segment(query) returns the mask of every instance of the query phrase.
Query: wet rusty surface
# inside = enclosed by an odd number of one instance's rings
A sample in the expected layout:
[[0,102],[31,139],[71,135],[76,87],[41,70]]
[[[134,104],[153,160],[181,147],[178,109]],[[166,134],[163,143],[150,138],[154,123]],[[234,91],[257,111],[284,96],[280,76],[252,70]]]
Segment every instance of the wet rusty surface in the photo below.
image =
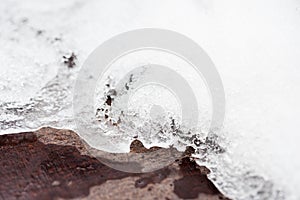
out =
[[138,140],[134,140],[134,142],[133,140],[130,146],[130,151],[133,152],[138,153],[142,153],[153,152],[159,149],[161,149],[161,148],[156,146],[152,147],[149,149],[145,148],[142,142]]
[[[127,173],[115,170],[104,165],[99,161],[86,153],[82,144],[77,135],[71,131],[48,128],[44,128],[36,132],[32,132],[0,136],[0,199],[55,199],[59,198],[66,199],[74,198],[79,199],[93,199],[97,198],[106,199],[124,199],[134,199],[138,196],[142,196],[146,199],[155,199],[159,188],[165,188],[167,181],[171,182],[169,192],[166,192],[166,198],[173,199],[197,199],[202,194],[210,195],[206,199],[221,199],[223,196],[208,179],[206,175],[209,171],[202,170],[192,161],[187,157],[170,166],[154,172],[142,174],[137,174]],[[137,153],[149,151],[137,140],[131,146],[131,150]],[[123,196],[117,197],[122,189],[118,184],[130,186],[130,191],[127,189]],[[114,185],[113,189],[104,190]],[[100,193],[97,195],[97,186]],[[149,150],[154,151],[157,147]],[[92,188],[93,194],[90,193]]]
[[142,174],[138,180],[136,180],[135,185],[136,188],[143,188],[147,186],[147,185],[152,183],[153,184],[159,183],[166,178],[167,178],[170,173],[170,170],[168,168],[164,168],[164,169],[159,170],[155,172],[150,173]]
[[180,165],[180,172],[182,173],[183,177],[179,179],[174,181],[174,193],[176,193],[180,198],[189,199],[197,198],[200,193],[213,194],[217,195],[220,193],[218,190],[211,181],[208,180],[206,174],[210,172],[207,168],[200,167],[193,161],[192,161],[188,158],[183,158],[180,162],[179,167]]
[[96,159],[85,155],[81,155],[79,151],[73,146],[66,146],[51,144],[46,145],[38,141],[33,133],[28,133],[16,135],[1,136],[0,143],[1,144],[0,151],[0,193],[2,199],[9,199],[13,197],[27,199],[52,199],[56,197],[69,198],[84,196],[88,195],[90,187],[101,184],[107,180],[118,179],[134,175],[112,169],[102,164]]

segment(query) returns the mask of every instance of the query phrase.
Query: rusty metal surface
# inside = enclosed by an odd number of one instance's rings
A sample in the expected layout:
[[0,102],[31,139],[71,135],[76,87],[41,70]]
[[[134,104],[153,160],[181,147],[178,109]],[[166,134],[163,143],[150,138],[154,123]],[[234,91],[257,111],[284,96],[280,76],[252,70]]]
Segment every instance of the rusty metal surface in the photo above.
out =
[[[210,199],[227,199],[218,190],[207,177],[208,169],[197,165],[187,157],[181,159],[169,166],[157,171],[151,173],[137,174],[121,172],[108,167],[89,155],[84,145],[76,133],[68,130],[61,130],[50,128],[43,128],[35,132],[22,133],[0,136],[0,199],[106,199]],[[136,141],[131,146],[131,150],[136,153],[148,151],[140,142]],[[155,150],[157,148],[152,148],[151,151]]]

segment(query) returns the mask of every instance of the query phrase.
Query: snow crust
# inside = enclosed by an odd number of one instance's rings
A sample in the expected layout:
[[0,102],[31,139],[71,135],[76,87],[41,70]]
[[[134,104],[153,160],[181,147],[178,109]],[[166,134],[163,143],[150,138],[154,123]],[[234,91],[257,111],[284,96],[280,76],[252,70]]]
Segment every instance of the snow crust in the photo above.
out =
[[[210,150],[197,155],[199,164],[206,164],[212,171],[210,177],[220,190],[234,199],[300,199],[298,187],[300,183],[299,135],[300,93],[300,1],[293,0],[211,1],[207,0],[195,1],[122,0],[102,1],[92,0],[88,1],[80,0],[75,1],[67,0],[41,1],[37,0],[25,1],[3,0],[0,7],[0,134],[4,134],[36,129],[42,126],[51,126],[75,129],[72,113],[72,90],[80,67],[89,54],[102,42],[119,33],[133,29],[149,27],[168,29],[184,34],[198,43],[208,54],[215,64],[221,76],[225,88],[226,100],[226,118],[222,132],[213,140],[226,149],[224,153],[216,153],[213,149],[214,144],[206,147]],[[77,55],[77,66],[69,70],[63,63],[62,57],[73,52]]]

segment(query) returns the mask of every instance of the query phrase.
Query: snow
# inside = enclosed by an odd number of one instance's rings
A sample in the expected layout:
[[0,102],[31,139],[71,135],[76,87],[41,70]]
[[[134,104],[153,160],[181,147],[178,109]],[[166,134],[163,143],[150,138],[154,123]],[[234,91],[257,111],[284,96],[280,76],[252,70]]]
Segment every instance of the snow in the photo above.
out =
[[[0,6],[0,113],[0,134],[30,130],[47,125],[63,128],[75,128],[71,109],[73,85],[80,67],[89,54],[102,42],[119,33],[138,28],[153,27],[173,30],[188,36],[199,44],[208,54],[215,64],[222,78],[226,96],[226,118],[219,142],[226,147],[226,152],[222,154],[209,153],[205,161],[198,160],[212,168],[211,178],[224,193],[235,199],[281,199],[299,199],[300,174],[297,170],[300,166],[298,136],[300,90],[300,1],[292,0],[212,1],[205,0],[197,1],[166,1],[124,0],[100,1],[92,0],[40,1],[36,0],[26,1],[4,0]],[[68,69],[62,62],[62,56],[69,54],[74,51],[78,56],[77,65],[74,69]]]

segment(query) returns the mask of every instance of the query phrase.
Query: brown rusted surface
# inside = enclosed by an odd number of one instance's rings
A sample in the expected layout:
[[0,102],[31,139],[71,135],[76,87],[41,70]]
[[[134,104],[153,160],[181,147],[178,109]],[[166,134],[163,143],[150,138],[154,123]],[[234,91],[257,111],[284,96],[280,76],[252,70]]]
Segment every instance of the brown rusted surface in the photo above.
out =
[[[214,186],[212,182],[208,180],[206,174],[210,172],[209,171],[208,169],[203,167],[199,167],[194,161],[190,161],[189,158],[182,158],[180,165],[179,163],[181,174],[182,172],[183,177],[179,179],[174,181],[174,191],[180,198],[189,199],[197,198],[200,193],[203,193],[215,195],[219,194],[219,193],[218,189]],[[188,185],[188,187],[183,187],[184,185]]]
[[37,140],[34,133],[25,133],[16,135],[2,136],[1,141],[0,166],[0,180],[1,184],[0,189],[2,199],[18,198],[27,199],[52,199],[56,197],[69,198],[84,196],[89,195],[89,187],[101,184],[108,180],[119,179],[132,175],[127,173],[121,172],[107,167],[99,162],[98,160],[85,155],[81,155],[76,147],[68,145],[45,144]]
[[[219,199],[224,198],[211,182],[207,179],[206,174],[209,171],[202,170],[193,162],[188,158],[184,158],[177,163],[155,172],[142,174],[134,174],[118,171],[110,168],[104,165],[96,159],[89,156],[83,144],[77,134],[71,131],[65,130],[59,130],[51,128],[43,128],[35,132],[32,132],[0,136],[0,199],[68,199],[72,198],[79,199],[180,199],[184,198],[191,199]],[[147,150],[139,141],[135,141],[131,146],[131,150],[135,152],[146,152]],[[152,148],[151,151],[155,150],[157,148]]]
[[156,151],[157,150],[162,148],[159,147],[155,147],[157,146],[152,147],[149,149],[145,148],[142,142],[138,140],[134,140],[134,142],[133,140],[130,146],[130,151],[132,152],[139,153],[143,153]]

